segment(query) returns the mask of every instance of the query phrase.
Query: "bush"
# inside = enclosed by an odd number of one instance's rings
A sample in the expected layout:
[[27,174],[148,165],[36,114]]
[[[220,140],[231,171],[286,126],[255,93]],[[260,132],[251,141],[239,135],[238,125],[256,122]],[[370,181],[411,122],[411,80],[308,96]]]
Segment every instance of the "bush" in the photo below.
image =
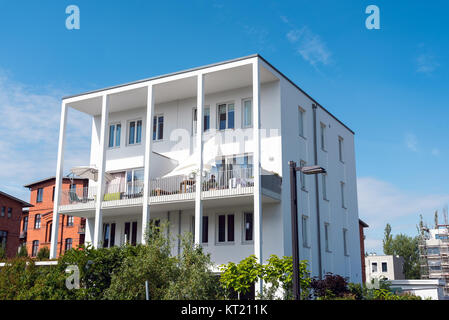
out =
[[6,258],[6,250],[2,247],[0,245],[0,261],[5,260]]
[[40,249],[37,254],[37,259],[40,260],[48,260],[50,255],[50,251],[48,247],[45,246]]
[[313,294],[316,298],[321,299],[326,299],[341,298],[346,296],[351,293],[348,287],[348,283],[347,283],[346,279],[339,275],[335,275],[331,273],[327,273],[323,279],[315,279],[317,278],[311,280],[311,286],[313,290]]
[[22,247],[21,245],[17,254],[17,257],[21,257],[23,258],[28,257],[28,253],[27,250],[26,245],[22,245]]

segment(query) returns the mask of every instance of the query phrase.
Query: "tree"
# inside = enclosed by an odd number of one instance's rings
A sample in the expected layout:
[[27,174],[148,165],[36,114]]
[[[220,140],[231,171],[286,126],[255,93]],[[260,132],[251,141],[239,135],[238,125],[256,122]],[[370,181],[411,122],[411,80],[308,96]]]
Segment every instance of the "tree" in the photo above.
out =
[[419,236],[413,237],[402,234],[396,235],[394,238],[391,234],[391,227],[388,223],[385,228],[383,243],[383,248],[384,254],[389,255],[401,256],[404,260],[403,271],[406,279],[420,279],[419,256]]
[[390,224],[387,223],[386,227],[385,227],[383,243],[383,248],[384,254],[389,255],[393,255],[393,250],[392,246],[393,242],[393,237],[391,234],[391,228]]
[[22,245],[19,250],[17,254],[17,257],[28,257],[28,253],[27,250],[26,245]]

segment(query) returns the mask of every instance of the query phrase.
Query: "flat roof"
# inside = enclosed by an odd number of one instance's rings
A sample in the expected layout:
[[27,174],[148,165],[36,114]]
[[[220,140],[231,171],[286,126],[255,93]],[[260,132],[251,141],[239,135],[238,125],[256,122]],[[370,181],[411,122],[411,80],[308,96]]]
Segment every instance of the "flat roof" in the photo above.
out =
[[22,204],[22,207],[33,207],[33,205],[29,203],[15,197],[4,192],[0,191],[0,195],[2,195],[6,197],[11,199],[12,200],[16,201]]
[[243,60],[257,57],[264,61],[268,65],[299,90],[310,99],[318,106],[329,115],[337,121],[347,129],[353,134],[356,133],[341,121],[320,104],[296,84],[276,68],[264,58],[259,54],[253,54],[251,55],[242,57],[224,61],[202,66],[183,70],[171,73],[161,75],[139,80],[112,86],[107,87],[78,94],[63,97],[62,100],[71,98],[78,97],[89,94],[96,93],[112,89],[123,87],[140,83],[172,76],[203,69]]

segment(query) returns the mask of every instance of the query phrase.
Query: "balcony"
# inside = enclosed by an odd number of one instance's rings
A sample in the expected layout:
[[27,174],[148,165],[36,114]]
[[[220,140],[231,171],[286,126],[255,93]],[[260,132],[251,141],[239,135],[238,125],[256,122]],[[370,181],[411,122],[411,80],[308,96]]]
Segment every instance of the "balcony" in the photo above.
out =
[[[209,200],[252,195],[254,188],[253,168],[239,167],[231,170],[218,170],[206,172],[203,177],[203,182],[201,188],[203,200]],[[149,203],[154,204],[175,203],[195,200],[196,190],[196,178],[194,173],[187,175],[176,175],[163,177],[151,180],[149,188]],[[102,208],[110,208],[139,206],[143,204],[143,182],[133,182],[135,183],[107,184],[102,202]],[[63,190],[61,198],[60,213],[78,211],[91,210],[95,209],[97,190],[97,186],[92,186],[76,190]],[[263,175],[261,180],[263,193],[277,200],[280,200],[281,184],[281,177],[274,175]]]

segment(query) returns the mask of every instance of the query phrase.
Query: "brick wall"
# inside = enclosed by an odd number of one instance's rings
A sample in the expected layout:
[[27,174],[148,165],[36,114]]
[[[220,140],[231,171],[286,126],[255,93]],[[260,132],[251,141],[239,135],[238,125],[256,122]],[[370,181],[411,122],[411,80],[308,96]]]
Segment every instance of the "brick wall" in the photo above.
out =
[[[26,243],[28,254],[32,257],[33,249],[33,241],[39,241],[37,251],[44,246],[50,248],[51,238],[51,231],[53,227],[53,217],[54,193],[55,179],[52,179],[30,186],[30,203],[35,206],[29,209],[28,220],[28,229]],[[81,233],[84,223],[84,219],[77,217],[73,217],[73,225],[69,225],[68,222],[71,219],[66,215],[60,215],[59,221],[57,257],[65,252],[67,239],[71,239],[73,249],[84,243],[84,232]],[[74,179],[73,182],[78,190],[79,189],[87,186],[87,180],[81,179]],[[63,179],[62,190],[69,190],[72,182],[70,179]],[[42,202],[37,202],[38,189],[43,188]],[[40,214],[40,227],[36,222],[36,217]]]
[[[0,231],[7,231],[6,250],[6,255],[10,258],[15,256],[18,250],[19,244],[20,223],[21,219],[22,207],[22,203],[19,202],[1,194],[0,195]],[[12,209],[11,216],[12,217],[8,217],[8,209]],[[2,208],[4,208],[3,214],[2,212]]]

